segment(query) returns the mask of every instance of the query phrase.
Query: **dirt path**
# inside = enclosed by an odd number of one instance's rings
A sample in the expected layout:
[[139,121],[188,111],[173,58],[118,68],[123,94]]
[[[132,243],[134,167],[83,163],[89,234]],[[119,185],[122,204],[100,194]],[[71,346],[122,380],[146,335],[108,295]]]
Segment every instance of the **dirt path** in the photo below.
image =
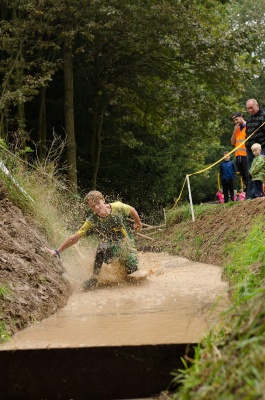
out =
[[12,349],[63,347],[79,347],[125,345],[179,343],[192,343],[197,342],[213,323],[219,319],[219,314],[228,304],[226,283],[221,280],[221,269],[213,265],[190,261],[184,258],[173,256],[163,253],[140,253],[140,269],[152,269],[153,273],[143,280],[133,284],[124,281],[124,277],[117,265],[103,267],[101,275],[101,287],[93,291],[83,292],[82,287],[82,281],[88,278],[91,272],[92,264],[87,261],[92,260],[91,253],[84,254],[77,247],[78,259],[70,255],[64,262],[67,274],[73,288],[73,292],[65,307],[59,310],[53,315],[15,334],[10,342],[0,346],[1,350]]

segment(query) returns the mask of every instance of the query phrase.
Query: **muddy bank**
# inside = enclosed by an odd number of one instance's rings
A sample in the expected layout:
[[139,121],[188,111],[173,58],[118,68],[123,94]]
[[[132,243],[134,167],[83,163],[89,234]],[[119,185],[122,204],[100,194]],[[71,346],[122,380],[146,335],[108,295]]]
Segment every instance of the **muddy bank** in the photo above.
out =
[[33,221],[27,217],[16,207],[8,200],[6,193],[0,185],[0,289],[0,322],[5,323],[8,330],[12,334],[30,325],[35,321],[39,321],[55,312],[61,307],[65,305],[71,292],[71,287],[64,273],[64,267],[57,259],[53,259],[45,252],[44,247],[48,245],[44,237],[34,225]]

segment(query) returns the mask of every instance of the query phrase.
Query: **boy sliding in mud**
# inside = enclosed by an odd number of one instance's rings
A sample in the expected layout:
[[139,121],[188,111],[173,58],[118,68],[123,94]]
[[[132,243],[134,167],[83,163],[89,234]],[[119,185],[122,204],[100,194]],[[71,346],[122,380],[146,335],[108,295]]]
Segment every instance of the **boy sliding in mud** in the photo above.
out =
[[113,258],[118,258],[121,263],[125,264],[125,268],[128,275],[138,270],[138,259],[133,237],[132,237],[126,217],[131,216],[135,222],[134,227],[135,230],[141,230],[142,224],[139,216],[136,210],[131,206],[118,201],[111,203],[106,203],[102,193],[94,190],[89,192],[85,198],[86,202],[93,213],[84,223],[82,227],[74,234],[69,237],[55,250],[47,249],[51,255],[60,257],[60,253],[74,244],[78,242],[81,237],[85,236],[90,231],[97,233],[100,240],[100,243],[96,251],[93,270],[93,274],[91,278],[83,283],[84,290],[89,290],[97,285],[98,277],[103,262],[110,263]]

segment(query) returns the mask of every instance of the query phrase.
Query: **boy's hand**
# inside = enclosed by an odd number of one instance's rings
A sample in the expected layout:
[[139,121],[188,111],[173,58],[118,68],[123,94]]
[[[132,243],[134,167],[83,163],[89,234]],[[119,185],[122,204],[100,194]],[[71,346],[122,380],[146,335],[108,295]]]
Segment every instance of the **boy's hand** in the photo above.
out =
[[52,249],[45,247],[44,249],[53,256],[56,257],[58,257],[58,255],[56,251]]
[[135,223],[134,226],[134,230],[137,231],[141,230],[142,228],[142,223],[141,222],[139,223]]

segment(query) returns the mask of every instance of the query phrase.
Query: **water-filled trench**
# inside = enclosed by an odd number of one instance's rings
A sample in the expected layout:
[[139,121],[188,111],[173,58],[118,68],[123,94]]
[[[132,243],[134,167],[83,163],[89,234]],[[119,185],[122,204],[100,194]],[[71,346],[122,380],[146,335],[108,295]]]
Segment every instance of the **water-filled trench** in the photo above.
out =
[[11,341],[0,346],[1,350],[12,349],[71,348],[81,347],[141,345],[150,344],[197,343],[213,324],[221,320],[220,312],[228,306],[227,285],[221,278],[221,268],[217,266],[190,261],[184,258],[173,256],[163,253],[140,253],[140,269],[151,269],[151,273],[145,278],[132,283],[125,282],[118,265],[104,265],[101,274],[101,287],[87,292],[82,291],[82,281],[88,278],[91,273],[93,258],[93,253],[85,254],[77,249],[67,256],[63,255],[66,272],[73,288],[73,293],[70,297],[65,307],[59,310],[48,318],[29,327],[14,335]]

